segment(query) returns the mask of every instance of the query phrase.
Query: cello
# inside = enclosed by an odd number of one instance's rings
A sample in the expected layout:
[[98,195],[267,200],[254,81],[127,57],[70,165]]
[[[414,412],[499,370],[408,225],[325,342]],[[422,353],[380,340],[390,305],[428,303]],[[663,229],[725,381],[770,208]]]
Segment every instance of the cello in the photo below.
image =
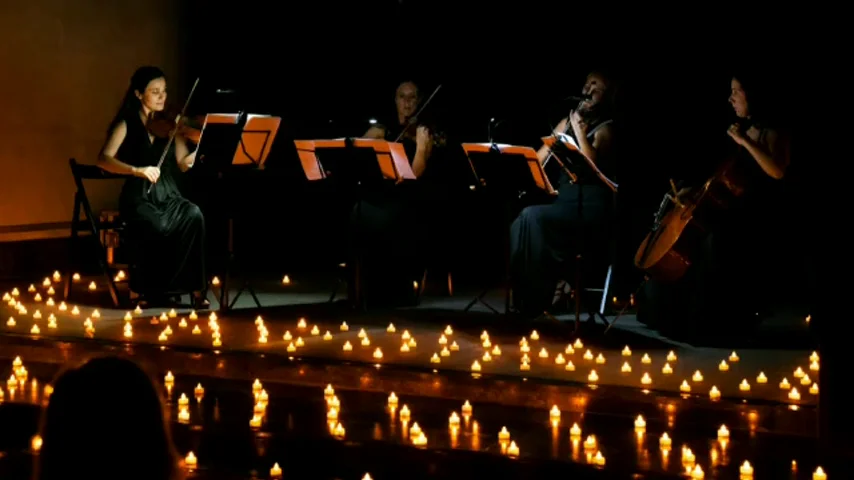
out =
[[[684,276],[692,262],[692,258],[702,242],[714,227],[738,201],[750,186],[748,181],[750,177],[745,168],[747,162],[740,158],[741,146],[737,152],[729,156],[703,184],[693,189],[683,198],[679,197],[674,181],[670,181],[672,191],[666,193],[654,217],[653,226],[637,250],[634,260],[635,265],[652,278],[667,282],[677,281]],[[743,134],[751,125],[743,121],[738,127]]]

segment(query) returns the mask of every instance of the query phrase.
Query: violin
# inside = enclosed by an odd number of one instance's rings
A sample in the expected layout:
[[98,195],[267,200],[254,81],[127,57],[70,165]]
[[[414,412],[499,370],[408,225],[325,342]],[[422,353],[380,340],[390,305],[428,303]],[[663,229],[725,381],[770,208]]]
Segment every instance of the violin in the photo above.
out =
[[191,117],[184,117],[179,114],[178,113],[156,112],[147,120],[146,127],[150,134],[158,138],[168,139],[173,133],[198,144],[201,136],[201,125],[204,120],[204,116]]

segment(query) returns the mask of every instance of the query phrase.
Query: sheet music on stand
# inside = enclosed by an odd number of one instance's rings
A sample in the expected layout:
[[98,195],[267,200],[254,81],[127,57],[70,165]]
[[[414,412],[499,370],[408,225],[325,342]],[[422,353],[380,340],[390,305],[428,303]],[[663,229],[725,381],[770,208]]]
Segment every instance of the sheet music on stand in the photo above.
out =
[[220,167],[250,165],[263,169],[281,122],[281,117],[256,114],[246,114],[246,120],[245,125],[240,125],[240,114],[220,114],[208,114],[205,118],[199,142],[199,158]]
[[531,147],[489,143],[467,143],[462,145],[469,163],[476,184],[469,187],[474,190],[482,188],[507,194],[520,196],[528,193],[541,192],[551,195],[556,194],[544,171],[535,151]]

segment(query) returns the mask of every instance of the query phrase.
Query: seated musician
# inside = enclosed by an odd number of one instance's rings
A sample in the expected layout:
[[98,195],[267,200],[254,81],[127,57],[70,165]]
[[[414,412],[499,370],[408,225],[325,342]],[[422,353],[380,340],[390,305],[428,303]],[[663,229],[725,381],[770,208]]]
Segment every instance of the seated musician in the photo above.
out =
[[133,75],[122,105],[110,126],[107,139],[100,153],[99,167],[112,173],[130,176],[124,184],[120,198],[120,215],[127,226],[134,252],[130,280],[131,290],[141,295],[149,305],[168,302],[170,296],[192,293],[192,303],[197,309],[209,305],[201,293],[205,290],[204,251],[205,222],[200,209],[180,194],[176,177],[194,166],[195,157],[184,137],[176,136],[160,169],[157,165],[168,143],[168,139],[155,136],[152,128],[155,114],[163,111],[167,95],[165,75],[159,68],[147,66],[138,69]]
[[[358,232],[362,259],[362,290],[367,303],[372,306],[387,306],[412,304],[416,299],[413,281],[419,281],[422,274],[419,247],[422,236],[419,231],[420,202],[416,190],[396,188],[391,191],[373,192],[361,202],[358,209],[354,209],[352,220],[354,231]],[[414,116],[422,103],[422,96],[417,85],[411,81],[405,81],[398,86],[395,93],[395,116],[390,119],[372,126],[364,133],[363,137],[402,142],[415,176],[421,178],[427,170],[427,165],[434,151],[434,142],[427,126],[420,125]]]
[[[602,229],[609,215],[613,194],[598,177],[584,178],[579,171],[578,183],[572,183],[566,173],[562,171],[556,200],[552,204],[527,206],[511,225],[510,255],[514,306],[523,315],[538,316],[551,307],[558,281],[566,278],[576,254],[576,240],[582,231],[590,237]],[[603,73],[595,71],[588,75],[581,93],[585,98],[569,116],[561,121],[554,134],[566,133],[574,138],[584,155],[592,161],[605,176],[614,180],[615,160],[613,115],[613,80]],[[545,162],[550,153],[549,147],[544,146],[537,152],[541,162]],[[578,189],[583,189],[582,206],[583,222],[579,222]]]
[[[645,286],[638,315],[639,320],[676,334],[682,328],[687,334],[700,332],[696,319],[714,319],[716,327],[722,326],[722,322],[758,322],[770,296],[774,252],[782,242],[780,233],[783,193],[783,183],[790,161],[788,136],[769,118],[767,92],[757,84],[757,78],[744,72],[731,78],[729,102],[737,119],[727,130],[729,144],[740,170],[744,172],[744,193],[712,228],[684,277],[677,282],[667,283],[650,280]],[[706,176],[680,189],[677,197],[689,199],[699,185],[710,177]]]

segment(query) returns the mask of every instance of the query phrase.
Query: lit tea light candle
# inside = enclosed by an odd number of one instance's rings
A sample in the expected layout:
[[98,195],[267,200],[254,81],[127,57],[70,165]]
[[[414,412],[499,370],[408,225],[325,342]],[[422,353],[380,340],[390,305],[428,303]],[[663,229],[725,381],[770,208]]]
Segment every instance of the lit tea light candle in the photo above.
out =
[[745,460],[743,464],[739,468],[740,475],[743,477],[749,477],[743,480],[747,480],[754,475],[754,470],[749,461]]
[[818,362],[816,361],[812,361],[810,364],[809,369],[812,371],[817,372],[820,370],[820,366]]
[[346,322],[342,322],[342,323],[340,326],[340,331],[345,332],[349,331],[349,327],[347,323]]
[[453,330],[451,326],[449,325],[447,325],[444,331],[444,334],[449,336],[452,335],[453,335]]
[[[143,311],[139,305],[137,305],[134,310],[134,313],[137,315],[142,315]],[[59,306],[59,310],[65,310],[64,305],[65,305],[63,301]]]
[[460,419],[456,412],[452,412],[452,413],[449,418],[449,426],[452,427],[458,427],[460,423]]
[[509,440],[510,440],[510,434],[506,427],[504,425],[498,434],[498,438],[500,442],[505,442]]
[[641,359],[641,363],[646,364],[651,364],[652,362],[650,356],[646,353],[645,352]]
[[410,410],[407,405],[404,404],[401,409],[400,412],[400,419],[402,422],[406,422],[410,420],[411,414]]
[[30,286],[28,288],[28,292],[33,293],[37,290],[34,284],[30,284]]
[[[434,353],[430,360],[431,363],[438,364],[442,361],[437,353]],[[407,346],[408,349],[408,345],[404,345]]]
[[788,398],[793,401],[798,401],[802,398],[796,387],[792,387],[788,395]]
[[760,384],[766,384],[768,380],[766,374],[765,376],[764,372],[760,372],[756,379],[757,383]]
[[[491,362],[492,358],[489,352],[484,352],[482,359],[483,362]],[[450,352],[447,348],[443,348],[442,352],[442,356],[449,356]]]
[[20,293],[17,287],[14,287],[11,292],[11,294],[13,297],[17,297],[20,296]]
[[641,383],[644,385],[648,386],[648,385],[652,384],[652,380],[649,374],[648,373],[644,373],[641,379]]
[[641,416],[643,415],[638,415],[634,423],[634,426],[636,431],[640,431],[645,430],[646,426],[646,424],[645,419]]
[[52,276],[54,282],[58,282],[61,280],[61,276],[59,271],[55,271]]
[[93,281],[91,282],[90,283],[88,289],[91,291],[95,291],[97,288],[97,286],[95,282]]
[[303,317],[301,317],[298,322],[297,324],[297,328],[301,330],[303,330],[307,328],[307,323],[305,318]]
[[537,331],[535,330],[533,330],[530,336],[531,341],[535,341],[539,340],[540,337]]
[[666,375],[669,375],[673,373],[673,370],[669,363],[665,363],[665,364],[662,368],[662,373]]
[[456,341],[453,341],[451,345],[450,346],[450,350],[453,351],[459,351],[460,348]]
[[474,372],[479,372],[481,371],[481,367],[480,363],[476,360],[472,363],[471,368],[471,370]]
[[691,391],[691,387],[688,383],[687,380],[683,380],[682,384],[680,386],[680,391],[684,393],[690,393]]
[[565,357],[560,353],[558,353],[555,358],[555,364],[560,365],[562,365],[566,363]]
[[282,281],[283,284],[285,285],[289,285],[291,282],[289,275],[284,275]]
[[178,324],[180,328],[187,328],[188,326],[188,321],[187,323],[186,319],[182,318],[179,322],[179,324]]
[[401,346],[400,348],[400,352],[405,353],[409,352],[410,350],[409,344],[404,342]]
[[577,423],[573,423],[572,427],[570,429],[570,435],[572,439],[578,439],[582,435],[582,431],[578,424]]
[[572,355],[576,352],[575,351],[574,347],[570,344],[569,343],[565,349],[564,353],[568,355]]
[[516,445],[515,441],[511,441],[509,446],[507,448],[506,452],[508,456],[513,457],[518,457],[520,453],[519,447]]
[[78,307],[77,306],[73,306],[71,311],[72,315],[79,315],[80,313],[80,311]]
[[703,377],[702,373],[698,370],[693,374],[692,379],[695,383],[699,383],[703,382]]
[[751,387],[747,380],[748,379],[743,379],[739,386],[740,391],[747,392],[751,391]]
[[602,451],[597,451],[593,459],[594,464],[601,467],[605,466],[606,462],[605,458],[601,452]]
[[322,337],[324,341],[329,341],[333,339],[331,332],[327,330],[323,336],[324,337]]
[[730,435],[730,433],[728,429],[725,425],[721,425],[721,426],[718,430],[717,435],[719,440],[722,440],[729,439]]
[[525,344],[525,345],[520,346],[520,352],[525,353],[526,353],[530,352],[530,348],[529,345]]
[[253,394],[258,395],[261,391],[263,389],[263,385],[260,380],[256,378],[253,383],[252,388]]
[[262,416],[256,414],[251,418],[249,423],[251,428],[256,429],[260,428],[262,424]]
[[627,344],[622,351],[622,356],[629,357],[630,357],[632,353],[631,350]]
[[330,421],[336,421],[338,418],[338,410],[335,408],[330,408],[327,413],[327,420]]
[[577,349],[581,349],[585,347],[579,337],[574,343],[573,346],[573,348]]
[[668,434],[665,431],[661,436],[659,440],[659,444],[660,448],[665,450],[670,449],[672,445],[672,441]]
[[317,325],[314,325],[311,330],[310,333],[311,335],[316,336],[320,334],[320,331]]
[[410,428],[410,432],[409,433],[410,437],[416,437],[422,434],[423,432],[421,428],[416,421]]
[[189,404],[189,400],[187,396],[183,393],[179,397],[178,401],[178,405],[182,408],[186,408]]
[[378,347],[374,350],[373,357],[376,359],[381,359],[383,358],[383,354],[380,348]]
[[732,352],[729,357],[729,361],[732,363],[735,363],[739,361],[739,357],[735,351],[732,351]]
[[410,348],[415,348],[417,345],[417,343],[414,337],[408,341],[408,344]]
[[713,385],[709,392],[709,396],[711,400],[716,400],[720,399],[721,395],[721,394],[717,387]]
[[367,337],[367,334],[363,327],[361,328],[356,336],[361,339]]
[[818,466],[814,472],[812,478],[814,480],[827,480],[828,477],[821,466]]
[[[298,348],[302,347],[305,345],[304,341],[301,337],[297,337],[295,344]],[[367,345],[364,343],[363,341],[363,345]]]
[[819,388],[818,383],[813,383],[808,390],[810,394],[814,395],[818,395],[819,393]]
[[480,338],[481,341],[485,340],[489,338],[489,335],[487,331],[485,330],[481,333]]
[[539,357],[545,359],[547,359],[549,355],[545,347],[542,347],[539,353]]
[[387,403],[389,407],[396,407],[398,404],[398,398],[394,392],[391,392],[387,400]]
[[438,342],[440,345],[444,345],[447,344],[447,339],[443,333],[439,338]]
[[597,443],[596,439],[594,435],[589,435],[585,440],[583,444],[585,450],[591,450],[596,448],[597,444]]
[[9,317],[6,323],[7,326],[10,327],[14,327],[16,326],[16,322],[14,318],[13,317]]
[[47,307],[51,307],[55,306],[55,302],[53,298],[51,297],[49,297],[46,302]]
[[627,362],[624,362],[624,363],[621,368],[621,372],[624,373],[631,373],[632,369],[631,365]]
[[191,333],[195,335],[200,335],[202,332],[198,324],[196,324],[193,328]]
[[779,388],[783,390],[788,390],[792,387],[791,386],[788,380],[784,377],[782,381],[779,384]]
[[36,325],[34,324],[31,329],[31,334],[35,335],[39,335],[40,333],[40,328]]
[[690,448],[684,447],[682,449],[682,460],[683,464],[689,466],[694,464],[696,460],[696,456],[695,455]]
[[705,478],[704,473],[700,465],[695,465],[693,470],[691,473],[691,479],[694,480],[702,480]]
[[361,344],[363,346],[370,346],[370,340],[366,335],[363,339],[362,337]]
[[33,314],[33,318],[37,320],[42,318],[42,315],[40,311],[38,310],[36,310]]
[[498,345],[495,345],[491,352],[493,356],[500,356],[502,353],[502,351]]
[[528,355],[527,354],[523,354],[520,360],[522,362],[526,363],[530,363],[530,359]]
[[214,347],[218,347],[222,346],[222,342],[220,338],[219,339],[218,337],[213,339],[212,344]]
[[333,435],[337,438],[342,438],[345,436],[346,432],[345,428],[341,425],[339,422],[333,431]]
[[396,328],[393,323],[389,323],[389,324],[386,330],[387,330],[387,333],[394,333],[396,332]]
[[720,371],[725,372],[729,370],[729,365],[723,359],[719,365],[719,369]]
[[530,371],[530,365],[527,360],[523,359],[521,364],[520,365],[520,371]]
[[350,342],[349,341],[345,341],[345,342],[342,348],[343,348],[343,351],[352,351],[353,348]]
[[39,302],[43,301],[42,300],[42,298],[40,294],[38,293],[36,293],[34,297],[34,301]]
[[815,351],[813,351],[809,358],[810,362],[819,362],[820,360],[819,354]]
[[188,409],[184,408],[180,409],[178,413],[178,417],[179,423],[185,424],[189,422],[190,418],[190,414]]
[[188,317],[191,321],[195,321],[198,320],[198,315],[195,310],[191,310],[191,311]]
[[520,341],[519,340],[519,345],[522,346],[528,345],[528,342],[526,337],[522,337]]
[[812,381],[808,374],[806,374],[801,378],[801,382],[800,380],[801,385],[806,386],[810,385],[812,382]]
[[591,351],[589,349],[584,353],[583,358],[583,359],[587,361],[591,361],[595,358],[594,357]]
[[575,371],[576,369],[576,368],[573,362],[571,360],[569,361],[568,361],[565,367],[565,370],[568,371]]
[[797,367],[793,374],[794,377],[799,379],[803,377],[805,374],[801,367]]
[[470,416],[471,415],[473,411],[473,407],[472,406],[468,400],[465,400],[463,406],[462,404],[461,410],[462,414]]
[[593,370],[591,370],[588,376],[588,381],[592,383],[598,382],[599,378],[598,374],[596,372],[594,368]]
[[197,401],[197,402],[201,402],[204,396],[205,391],[201,383],[198,383],[194,390],[194,395]]
[[167,371],[167,373],[164,378],[164,381],[166,385],[170,385],[174,384],[175,378],[171,371]]
[[297,347],[295,346],[293,342],[290,342],[286,348],[286,351],[290,353],[293,353],[297,351]]
[[277,479],[282,477],[282,470],[279,465],[278,463],[274,463],[273,467],[270,470],[270,478],[273,479]]
[[599,353],[595,360],[596,363],[602,365],[606,363],[606,360],[602,353]]

